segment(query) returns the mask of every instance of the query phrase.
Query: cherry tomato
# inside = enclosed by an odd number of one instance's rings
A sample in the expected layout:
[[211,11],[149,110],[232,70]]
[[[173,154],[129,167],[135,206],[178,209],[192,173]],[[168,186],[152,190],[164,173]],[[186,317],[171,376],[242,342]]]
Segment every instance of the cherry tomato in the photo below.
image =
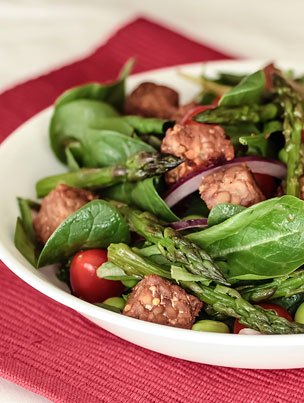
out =
[[117,297],[121,295],[124,289],[123,284],[119,281],[108,280],[97,277],[96,271],[103,263],[107,261],[107,251],[99,249],[93,249],[80,252],[73,257],[70,268],[70,280],[72,289],[76,296],[86,301],[94,303],[95,302],[101,302],[111,297]]
[[277,187],[277,185],[275,179],[271,176],[266,174],[254,173],[253,174],[254,178],[258,186],[267,199],[270,198],[274,197]]
[[[291,322],[293,321],[292,317],[290,315],[287,310],[277,305],[273,304],[263,303],[259,303],[258,305],[265,309],[271,309],[276,311],[280,317],[282,317],[286,319]],[[236,319],[234,325],[234,333],[237,334],[243,329],[248,327],[240,323],[238,319]]]
[[216,105],[201,105],[203,106],[199,106],[192,109],[187,113],[181,121],[181,124],[186,125],[196,125],[201,124],[197,122],[192,120],[191,118],[201,112],[204,112],[205,110],[212,109],[216,107]]

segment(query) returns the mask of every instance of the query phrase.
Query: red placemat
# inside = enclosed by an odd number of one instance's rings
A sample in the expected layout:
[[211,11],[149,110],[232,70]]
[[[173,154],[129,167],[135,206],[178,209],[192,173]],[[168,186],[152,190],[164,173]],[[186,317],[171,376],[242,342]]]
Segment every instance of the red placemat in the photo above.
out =
[[[0,272],[0,322],[1,326],[0,347],[0,376],[12,381],[53,401],[62,403],[133,402],[197,403],[202,402],[291,402],[304,400],[303,380],[303,370],[273,371],[232,369],[198,364],[167,357],[133,345],[110,334],[87,320],[77,313],[39,293],[19,279],[2,264]],[[104,81],[115,78],[123,63],[131,56],[137,56],[135,72],[182,63],[224,59],[229,56],[193,41],[148,20],[140,18],[120,29],[108,42],[87,58],[20,85],[0,95],[0,142],[24,121],[51,104],[60,93],[71,86],[88,81]]]

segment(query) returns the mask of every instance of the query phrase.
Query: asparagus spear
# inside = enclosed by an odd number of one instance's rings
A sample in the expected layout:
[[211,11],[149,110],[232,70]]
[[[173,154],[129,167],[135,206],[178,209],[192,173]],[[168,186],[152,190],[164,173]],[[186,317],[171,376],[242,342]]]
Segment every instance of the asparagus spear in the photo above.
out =
[[201,123],[224,124],[233,124],[243,122],[251,122],[256,123],[263,122],[274,119],[278,116],[279,112],[279,107],[272,103],[264,105],[258,105],[256,104],[252,105],[230,106],[220,106],[213,109],[209,109],[196,115],[193,119],[194,120]]
[[[288,322],[285,318],[279,317],[275,311],[271,310],[265,310],[261,307],[252,305],[247,301],[235,290],[231,288],[217,285],[215,288],[194,282],[180,282],[181,286],[189,290],[202,301],[212,306],[215,311],[226,315],[232,317],[238,318],[241,323],[251,328],[259,331],[265,334],[291,334],[304,333],[304,326],[295,322]],[[142,277],[146,275],[155,274],[170,279],[170,272],[163,269],[143,258],[139,256],[125,244],[111,244],[108,248],[108,260],[122,269],[128,275],[138,275]]]
[[281,277],[274,279],[269,283],[264,284],[255,286],[243,287],[239,287],[238,290],[241,294],[243,298],[254,302],[258,302],[267,299],[273,299],[283,297],[289,297],[296,294],[304,292],[304,270],[299,270],[286,276]]
[[37,182],[36,187],[37,198],[44,197],[59,184],[64,184],[80,188],[95,189],[105,188],[121,182],[134,182],[143,180],[150,177],[164,173],[182,163],[184,160],[169,154],[153,153],[142,151],[134,154],[128,158],[125,165],[113,166],[98,168],[84,168],[71,172],[57,175],[45,178]]
[[220,84],[212,80],[207,79],[204,75],[200,76],[201,77],[196,76],[180,71],[177,73],[182,77],[194,83],[198,84],[202,86],[204,92],[208,92],[211,91],[215,93],[216,95],[221,96],[225,94],[230,91],[232,87],[227,85]]
[[208,279],[225,285],[229,284],[224,277],[214,261],[202,248],[187,239],[170,227],[166,227],[154,216],[147,212],[142,212],[125,206],[121,208],[118,207],[129,224],[130,228],[134,230],[148,241],[156,245],[163,256],[173,263],[182,264],[192,273],[204,276]]
[[273,77],[274,90],[278,95],[279,100],[283,108],[284,112],[283,133],[285,137],[285,149],[287,156],[287,167],[286,194],[300,197],[300,179],[303,173],[302,153],[301,148],[302,130],[304,126],[303,101],[300,96],[296,91],[286,80],[286,79],[278,74],[274,74]]

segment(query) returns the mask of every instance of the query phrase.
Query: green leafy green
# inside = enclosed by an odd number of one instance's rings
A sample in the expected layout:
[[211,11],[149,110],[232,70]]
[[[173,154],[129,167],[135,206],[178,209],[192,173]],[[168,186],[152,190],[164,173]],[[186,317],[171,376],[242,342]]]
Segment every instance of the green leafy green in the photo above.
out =
[[227,203],[221,203],[223,204],[219,204],[212,208],[209,214],[208,219],[208,226],[210,227],[221,223],[233,216],[237,214],[246,209],[245,207],[238,205]]
[[218,105],[225,106],[241,105],[246,104],[251,105],[260,102],[261,97],[265,87],[266,81],[264,71],[260,70],[245,77],[234,87],[230,91],[223,95]]
[[80,167],[75,154],[76,154],[75,150],[77,149],[75,148],[79,148],[80,144],[79,142],[74,142],[65,148],[66,162],[68,166],[70,171],[76,171],[81,168]]
[[106,117],[102,119],[98,122],[89,124],[89,127],[94,129],[109,130],[114,131],[130,136],[134,135],[134,130],[133,128],[123,116],[117,116],[119,117],[113,116],[115,117]]
[[[260,155],[266,157],[273,158],[277,158],[277,154],[280,147],[281,138],[277,134],[282,131],[282,123],[278,121],[271,121],[264,123],[263,132],[258,134],[253,132],[249,135],[245,136],[239,136],[239,143],[248,147],[247,151],[247,155]],[[272,133],[276,133],[275,137],[271,137]]]
[[117,109],[121,111],[123,110],[123,107],[125,95],[125,81],[130,72],[132,68],[134,63],[134,59],[129,59],[124,66],[119,76],[117,81],[107,84],[92,83],[79,86],[66,91],[56,100],[56,109],[75,100],[82,99],[90,99],[107,102],[112,105]]
[[248,152],[247,150],[248,155],[261,155],[265,157],[267,156],[268,142],[268,141],[264,133],[260,133],[260,134],[248,136],[243,136],[239,137],[239,143],[243,145],[248,146]]
[[123,202],[130,205],[134,205],[144,211],[148,211],[168,222],[178,221],[179,219],[171,210],[158,193],[157,189],[159,185],[159,178],[147,178],[143,181],[135,183],[127,183],[119,184],[103,191],[102,193],[103,197]]
[[144,142],[139,139],[131,137],[121,133],[108,130],[87,129],[84,134],[83,139],[82,160],[84,167],[99,167],[123,164],[125,163],[128,157],[138,151],[147,151],[154,152],[155,150],[153,147]]
[[39,254],[39,249],[36,242],[32,240],[30,236],[28,236],[28,234],[25,229],[22,221],[20,217],[17,218],[17,219],[14,238],[14,243],[16,247],[23,256],[35,267],[36,267],[37,261]]
[[208,285],[212,282],[209,280],[207,280],[205,276],[197,275],[198,274],[193,274],[189,272],[183,267],[172,265],[171,268],[171,275],[172,279],[178,281],[176,282],[183,281],[189,281],[200,282],[204,284],[204,285]]
[[270,120],[272,121],[265,122],[264,125],[263,129],[263,133],[268,136],[273,133],[277,132],[281,132],[283,128],[282,122],[281,122],[277,120]]
[[148,246],[141,248],[139,248],[133,247],[132,250],[139,255],[145,258],[147,258],[154,263],[163,267],[167,267],[168,270],[170,270],[171,264],[171,262],[162,255],[159,250],[157,246],[153,244],[152,246]]
[[246,76],[247,75],[239,74],[235,74],[231,73],[221,72],[220,74],[219,72],[217,79],[213,81],[223,85],[234,86],[238,85]]
[[163,135],[165,131],[168,127],[173,126],[173,122],[171,122],[171,123],[165,120],[153,118],[146,118],[139,116],[125,116],[120,119],[122,119],[126,122],[139,134],[148,134],[150,133],[159,134]]
[[41,245],[38,243],[33,225],[32,209],[37,211],[41,208],[39,204],[31,200],[18,197],[17,199],[20,212],[21,218],[18,217],[16,225],[15,232],[14,241],[17,248],[26,259],[35,267],[37,262],[38,257],[41,250]]
[[200,105],[210,105],[214,102],[217,97],[217,95],[215,92],[211,91],[205,91],[201,93],[196,97],[196,102]]
[[214,258],[229,280],[238,279],[256,279],[271,278],[284,275],[292,272],[304,263],[304,201],[292,196],[283,196],[283,197],[270,199],[250,207],[219,224],[205,230],[188,235],[188,238],[202,247]]
[[59,266],[56,273],[56,277],[61,281],[67,284],[70,289],[71,293],[72,291],[73,293],[70,281],[70,270],[71,260],[73,259],[69,259],[66,263],[66,264],[59,265]]
[[120,268],[114,264],[110,262],[104,262],[97,270],[97,276],[100,278],[104,278],[110,280],[117,280],[121,281],[121,280],[125,281],[132,280],[139,280],[142,278],[141,277],[134,275],[135,276],[130,276],[126,275],[124,271]]
[[304,293],[299,293],[301,294],[295,294],[291,296],[288,297],[284,297],[276,299],[271,300],[271,303],[278,305],[284,308],[289,312],[291,316],[295,316],[294,315],[297,309],[302,302],[304,302]]
[[66,219],[64,220],[47,241],[39,257],[38,264],[38,268],[49,264],[62,262],[80,250],[84,249],[99,248],[105,248],[109,246],[111,242],[129,242],[130,236],[126,223],[116,208],[111,205],[107,202],[102,200],[95,200],[88,203]]
[[18,197],[17,199],[20,212],[21,216],[22,225],[28,237],[34,242],[36,242],[36,236],[32,221],[33,221],[32,213],[30,203],[27,199],[22,198]]
[[198,192],[198,191],[189,196],[189,203],[185,202],[186,208],[184,209],[183,210],[181,215],[183,220],[186,220],[196,218],[207,217],[209,213],[209,210],[205,203],[201,198]]
[[102,85],[98,83],[93,83],[77,87],[67,91],[57,100],[54,112],[52,117],[49,131],[50,133],[50,140],[52,149],[59,160],[66,163],[66,158],[65,149],[71,141],[77,140],[81,141],[84,130],[88,127],[116,131],[129,135],[133,134],[133,129],[123,118],[115,119],[123,109],[125,94],[125,80],[133,64],[131,59],[125,66],[117,81],[113,83]]
[[76,139],[81,142],[86,128],[89,127],[102,127],[105,118],[112,118],[118,116],[118,112],[110,105],[106,103],[89,99],[80,99],[67,103],[60,107],[55,109],[50,125],[49,132],[51,146],[53,151],[60,161],[66,162],[65,148],[68,147],[71,142],[75,142]]
[[241,123],[230,125],[221,125],[221,126],[224,130],[226,134],[230,139],[233,146],[236,146],[240,144],[239,142],[239,138],[243,136],[249,136],[252,134],[259,134],[260,132],[256,125],[250,122],[245,122],[247,123]]

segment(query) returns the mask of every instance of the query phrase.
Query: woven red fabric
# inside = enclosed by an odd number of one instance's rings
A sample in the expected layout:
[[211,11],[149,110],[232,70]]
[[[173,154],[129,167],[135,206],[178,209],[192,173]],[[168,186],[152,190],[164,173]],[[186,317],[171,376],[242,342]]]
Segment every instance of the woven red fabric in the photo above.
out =
[[[1,325],[0,348],[0,375],[55,402],[66,403],[125,402],[157,403],[200,402],[291,402],[304,400],[303,370],[275,371],[255,371],[207,366],[167,357],[133,345],[101,329],[72,310],[55,302],[32,288],[19,279],[2,264],[0,268],[0,321]],[[137,56],[136,72],[181,63],[222,59],[228,56],[186,38],[152,22],[140,18],[121,29],[104,45],[87,58],[20,85],[0,95],[0,142],[24,121],[52,103],[57,96],[68,87],[88,81],[113,79],[126,59],[131,56]]]
[[104,44],[88,57],[35,79],[31,80],[5,92],[0,97],[0,142],[23,122],[53,103],[56,98],[65,90],[73,86],[92,81],[99,81],[103,82],[115,79],[123,64],[129,57],[136,57],[136,63],[132,73],[186,63],[214,60],[227,59],[232,57],[198,43],[168,29],[143,18],[139,18],[118,31]]

